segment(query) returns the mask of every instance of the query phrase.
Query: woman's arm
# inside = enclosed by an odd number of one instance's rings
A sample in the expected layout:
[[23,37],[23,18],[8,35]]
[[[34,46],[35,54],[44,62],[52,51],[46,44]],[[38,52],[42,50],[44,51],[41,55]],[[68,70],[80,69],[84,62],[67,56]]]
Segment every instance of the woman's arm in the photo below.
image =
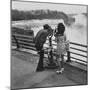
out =
[[64,34],[64,39],[66,42],[67,39],[66,34]]
[[55,42],[57,42],[57,36],[55,36]]

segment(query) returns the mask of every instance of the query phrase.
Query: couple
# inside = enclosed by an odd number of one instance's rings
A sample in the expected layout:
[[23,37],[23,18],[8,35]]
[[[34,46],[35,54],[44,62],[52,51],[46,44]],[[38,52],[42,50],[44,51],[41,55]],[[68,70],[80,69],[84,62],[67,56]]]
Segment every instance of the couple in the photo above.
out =
[[[66,48],[66,43],[67,39],[66,41],[66,35],[64,34],[65,30],[65,27],[63,23],[59,23],[56,30],[55,31],[55,35],[54,33],[56,44],[57,42],[57,52],[56,50],[57,56],[58,66],[59,66],[58,70],[55,72],[60,73],[62,73],[64,71],[63,64],[63,57],[62,59],[63,55],[67,52],[65,51],[69,48]],[[43,45],[46,41],[47,37],[53,35],[53,31],[49,25],[47,24],[46,24],[42,27],[44,27],[44,29],[39,31],[36,36],[34,40],[35,45],[36,49],[38,52],[40,56],[40,57],[36,71],[43,71],[44,70],[43,63],[44,54]]]

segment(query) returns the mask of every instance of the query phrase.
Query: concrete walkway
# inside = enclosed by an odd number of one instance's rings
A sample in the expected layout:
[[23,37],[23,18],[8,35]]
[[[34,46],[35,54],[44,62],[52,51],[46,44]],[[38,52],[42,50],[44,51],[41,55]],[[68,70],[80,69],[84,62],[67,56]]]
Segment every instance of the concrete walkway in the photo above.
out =
[[56,74],[55,70],[45,70],[41,72],[35,72],[37,66],[38,60],[38,56],[33,55],[28,53],[21,52],[13,50],[12,52],[11,63],[11,88],[14,89],[29,88],[44,87],[60,86],[75,85],[77,85],[77,83],[75,83],[75,82],[71,80],[66,77],[65,73],[61,74]]

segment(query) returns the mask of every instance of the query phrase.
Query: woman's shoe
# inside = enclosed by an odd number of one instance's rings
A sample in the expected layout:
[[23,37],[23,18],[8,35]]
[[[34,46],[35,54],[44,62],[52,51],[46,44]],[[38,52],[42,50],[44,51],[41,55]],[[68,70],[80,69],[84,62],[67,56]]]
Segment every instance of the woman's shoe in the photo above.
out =
[[61,68],[61,70],[56,71],[56,73],[61,74],[62,74],[62,73],[64,70],[64,68]]

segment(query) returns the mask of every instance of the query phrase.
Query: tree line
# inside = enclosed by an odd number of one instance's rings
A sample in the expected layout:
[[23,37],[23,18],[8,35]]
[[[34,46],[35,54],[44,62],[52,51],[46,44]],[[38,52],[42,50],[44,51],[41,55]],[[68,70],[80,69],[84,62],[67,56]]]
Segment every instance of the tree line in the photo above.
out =
[[45,10],[39,10],[25,11],[14,10],[16,9],[12,10],[12,21],[22,20],[26,20],[37,19],[62,19],[60,18],[64,19],[68,19],[68,16],[63,12],[54,11],[48,10],[43,11]]

